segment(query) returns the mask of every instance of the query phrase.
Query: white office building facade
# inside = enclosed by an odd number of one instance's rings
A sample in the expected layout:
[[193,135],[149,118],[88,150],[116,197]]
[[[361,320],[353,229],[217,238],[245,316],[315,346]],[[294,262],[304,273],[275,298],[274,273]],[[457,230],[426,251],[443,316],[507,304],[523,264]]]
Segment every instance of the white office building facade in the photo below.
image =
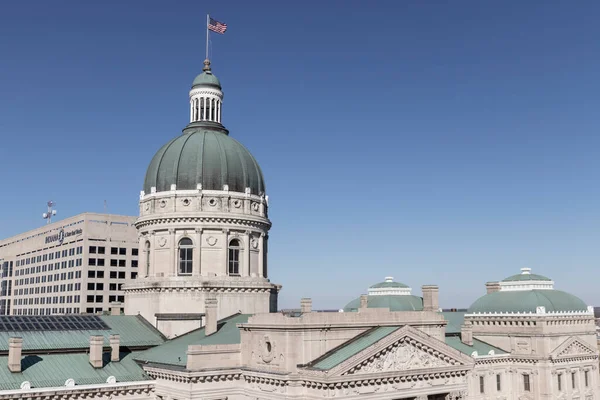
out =
[[124,302],[122,287],[126,282],[137,278],[138,264],[138,236],[134,224],[136,217],[89,213],[85,213],[55,222],[34,230],[0,241],[0,315],[46,315],[80,313],[98,313],[108,311],[111,303]]

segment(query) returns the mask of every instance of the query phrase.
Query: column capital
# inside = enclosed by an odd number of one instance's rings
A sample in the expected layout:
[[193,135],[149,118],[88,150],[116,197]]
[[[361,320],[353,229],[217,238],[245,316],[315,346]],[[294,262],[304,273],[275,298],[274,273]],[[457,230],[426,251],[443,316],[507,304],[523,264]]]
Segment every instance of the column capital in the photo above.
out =
[[203,232],[203,228],[195,228],[195,233],[200,234],[204,233]]
[[169,228],[168,231],[169,234],[173,234],[175,233],[175,229],[173,228]]

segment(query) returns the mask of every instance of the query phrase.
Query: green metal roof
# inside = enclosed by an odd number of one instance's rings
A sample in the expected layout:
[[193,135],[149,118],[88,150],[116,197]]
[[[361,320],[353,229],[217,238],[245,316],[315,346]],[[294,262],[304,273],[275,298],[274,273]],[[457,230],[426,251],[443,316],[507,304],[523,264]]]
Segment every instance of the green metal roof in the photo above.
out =
[[370,288],[409,288],[409,286],[405,284],[398,282],[388,281],[384,281],[370,286]]
[[587,311],[587,306],[582,300],[575,296],[565,292],[557,290],[524,290],[520,291],[502,291],[490,293],[481,297],[472,304],[467,313],[476,313],[529,312],[535,313],[538,306],[544,306],[547,312]]
[[[410,295],[369,295],[368,298],[367,308],[388,308],[392,311],[423,311],[423,301],[421,297]],[[360,298],[357,298],[348,303],[344,308],[344,312],[356,312],[360,306]]]
[[23,337],[23,351],[38,350],[80,349],[89,347],[90,336],[105,336],[105,346],[109,345],[109,335],[120,334],[120,345],[134,348],[155,346],[164,343],[166,339],[154,328],[140,316],[101,316],[100,318],[109,326],[110,330],[49,331],[0,332],[0,352],[8,352],[8,342],[10,337]]
[[166,343],[140,353],[135,358],[140,361],[172,365],[185,367],[187,363],[187,350],[189,345],[237,344],[241,342],[240,331],[236,325],[247,322],[251,314],[237,314],[228,318],[219,321],[217,325],[218,331],[210,336],[205,336],[204,327],[198,329],[166,342]]
[[518,281],[551,281],[551,279],[547,277],[541,275],[535,274],[524,274],[523,273],[519,274],[513,275],[502,280],[503,282]]
[[446,334],[461,333],[461,327],[463,323],[465,312],[442,312],[443,317],[447,321],[446,330]]
[[226,130],[214,123],[192,123],[184,130],[184,134],[173,139],[159,149],[151,161],[145,176],[144,190],[146,194],[151,193],[151,188],[155,187],[157,192],[170,191],[172,184],[176,184],[177,190],[195,190],[200,183],[205,190],[223,190],[223,185],[228,185],[230,191],[245,193],[245,188],[250,188],[252,194],[260,194],[265,192],[265,186],[262,172],[257,162],[248,150],[240,143],[228,135]]
[[400,328],[399,326],[387,326],[383,327],[378,327],[371,329],[360,335],[326,353],[308,365],[313,369],[326,370],[333,368],[346,360],[362,351]]
[[201,86],[211,86],[216,88],[221,89],[221,85],[219,79],[210,71],[206,71],[198,75],[197,75],[192,84],[192,87]]
[[106,383],[107,377],[114,376],[117,382],[141,381],[150,379],[134,360],[134,353],[121,352],[121,360],[117,362],[110,362],[110,352],[104,352],[104,368],[94,368],[89,362],[89,355],[84,353],[41,354],[37,355],[27,355],[22,358],[22,373],[12,373],[6,366],[8,362],[8,356],[0,356],[0,390],[10,390],[19,389],[22,382],[27,381],[31,383],[32,388],[51,387],[62,387],[69,378],[74,379],[76,385],[99,384]]
[[445,343],[451,347],[461,352],[470,356],[475,351],[477,351],[478,355],[487,355],[491,349],[496,354],[507,354],[503,350],[484,342],[477,339],[473,339],[473,346],[465,345],[461,340],[460,336],[452,335],[454,336],[446,336]]

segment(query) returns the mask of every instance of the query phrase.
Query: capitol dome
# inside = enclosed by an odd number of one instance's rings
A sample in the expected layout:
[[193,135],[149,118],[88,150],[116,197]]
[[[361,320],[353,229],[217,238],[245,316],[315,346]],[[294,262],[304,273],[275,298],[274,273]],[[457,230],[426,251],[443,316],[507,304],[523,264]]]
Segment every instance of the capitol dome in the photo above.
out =
[[531,268],[522,268],[521,274],[510,276],[497,284],[497,290],[480,297],[468,309],[468,314],[481,313],[536,313],[539,307],[544,307],[545,312],[570,312],[587,311],[588,307],[582,300],[575,296],[566,292],[554,289],[554,283],[551,279],[541,275],[531,274]]
[[[411,288],[407,285],[399,282],[395,282],[392,277],[386,277],[384,281],[373,285],[369,287],[367,298],[367,308],[389,308],[390,311],[423,311],[423,298],[411,294]],[[343,309],[344,312],[356,312],[360,307],[361,300],[360,297],[348,303]]]
[[146,173],[143,190],[146,194],[176,190],[222,190],[259,195],[265,195],[265,185],[261,170],[256,160],[242,144],[229,136],[229,132],[221,123],[223,95],[218,78],[212,73],[209,60],[205,60],[203,72],[194,79],[190,93],[190,124],[183,130],[183,134],[171,140],[159,149],[152,159]]
[[204,123],[198,126],[190,126],[184,130],[184,134],[173,139],[163,146],[154,156],[147,170],[144,185],[144,191],[149,194],[154,186],[156,192],[169,191],[172,184],[176,185],[176,190],[195,190],[200,183],[203,190],[222,190],[226,184],[229,190],[244,193],[247,187],[252,194],[260,195],[266,191],[263,176],[258,163],[247,149],[237,141],[229,136],[226,130]]

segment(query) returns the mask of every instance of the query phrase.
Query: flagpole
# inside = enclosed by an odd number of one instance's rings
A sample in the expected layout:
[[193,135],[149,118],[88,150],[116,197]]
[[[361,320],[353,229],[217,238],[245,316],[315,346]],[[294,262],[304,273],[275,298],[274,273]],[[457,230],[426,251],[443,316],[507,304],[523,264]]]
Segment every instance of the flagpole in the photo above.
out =
[[210,58],[209,57],[209,48],[208,50],[209,44],[209,28],[208,30],[209,22],[209,14],[207,14],[206,29],[206,59]]

